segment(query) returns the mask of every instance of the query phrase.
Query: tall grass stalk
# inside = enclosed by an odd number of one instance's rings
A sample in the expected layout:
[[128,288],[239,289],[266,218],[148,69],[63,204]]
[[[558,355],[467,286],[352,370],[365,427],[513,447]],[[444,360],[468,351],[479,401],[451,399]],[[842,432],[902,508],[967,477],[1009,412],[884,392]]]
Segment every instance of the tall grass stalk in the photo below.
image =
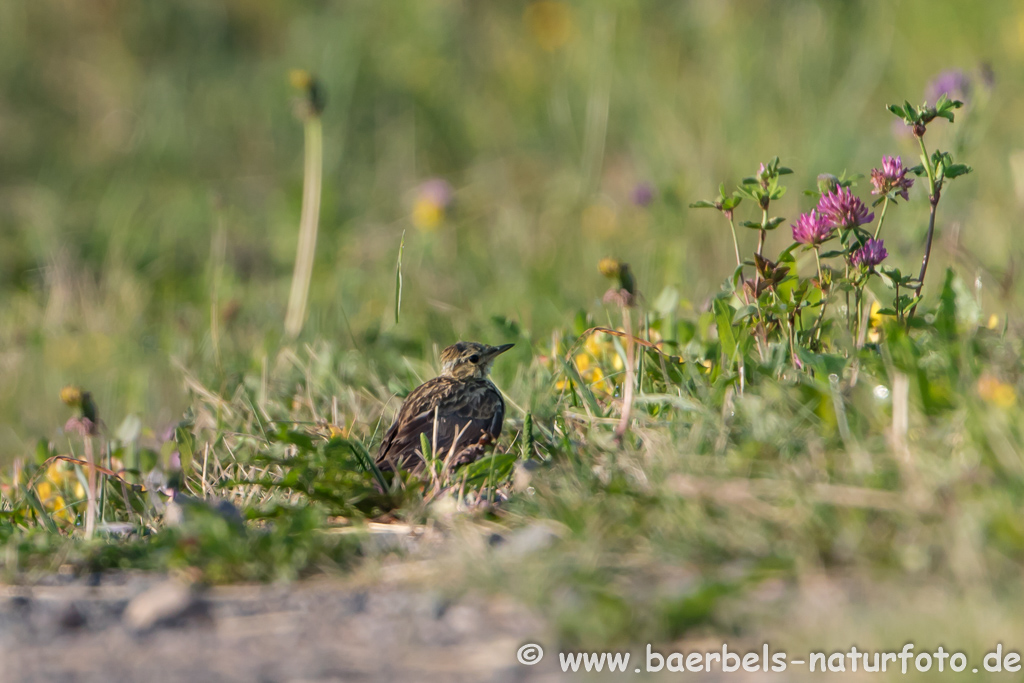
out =
[[302,207],[300,220],[299,239],[288,305],[285,320],[285,333],[290,338],[295,339],[302,330],[306,317],[308,297],[316,246],[321,194],[323,154],[322,125],[320,115],[310,112],[306,118],[304,127],[305,147],[305,160]]

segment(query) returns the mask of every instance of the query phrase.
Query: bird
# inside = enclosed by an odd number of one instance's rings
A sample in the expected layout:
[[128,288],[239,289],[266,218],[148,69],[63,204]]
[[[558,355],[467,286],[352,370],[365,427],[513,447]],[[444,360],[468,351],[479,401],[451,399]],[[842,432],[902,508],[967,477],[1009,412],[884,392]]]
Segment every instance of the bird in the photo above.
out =
[[455,467],[473,462],[483,454],[484,447],[499,437],[504,420],[505,406],[501,393],[488,377],[493,361],[501,354],[512,348],[514,344],[491,346],[477,342],[460,341],[444,349],[440,356],[442,367],[441,374],[417,387],[407,397],[380,445],[375,461],[381,471],[406,470],[420,472],[426,464],[420,441],[423,434],[437,456]]

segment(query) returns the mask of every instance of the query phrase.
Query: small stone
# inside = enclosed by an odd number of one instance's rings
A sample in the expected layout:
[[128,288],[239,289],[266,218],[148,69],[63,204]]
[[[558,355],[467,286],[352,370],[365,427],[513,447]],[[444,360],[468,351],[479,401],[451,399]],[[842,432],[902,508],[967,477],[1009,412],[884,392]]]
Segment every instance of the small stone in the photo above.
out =
[[78,629],[82,627],[87,623],[87,619],[75,603],[70,603],[60,610],[57,620],[57,624],[62,630],[69,631]]
[[533,524],[513,532],[507,539],[507,542],[500,547],[501,552],[512,556],[519,557],[542,551],[552,546],[559,539],[559,534],[554,530],[543,524]]
[[124,624],[137,631],[145,631],[158,627],[179,625],[190,617],[197,616],[206,616],[205,606],[196,596],[190,587],[175,581],[166,581],[141,593],[131,600],[125,609],[123,616]]

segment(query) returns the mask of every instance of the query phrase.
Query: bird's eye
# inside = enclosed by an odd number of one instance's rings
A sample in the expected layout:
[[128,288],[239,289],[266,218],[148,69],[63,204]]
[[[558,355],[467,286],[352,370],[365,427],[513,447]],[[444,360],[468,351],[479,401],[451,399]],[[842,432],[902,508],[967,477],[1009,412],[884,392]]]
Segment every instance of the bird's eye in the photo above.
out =
[[468,361],[474,364],[478,363],[480,359],[479,355],[475,354],[474,354],[469,357]]

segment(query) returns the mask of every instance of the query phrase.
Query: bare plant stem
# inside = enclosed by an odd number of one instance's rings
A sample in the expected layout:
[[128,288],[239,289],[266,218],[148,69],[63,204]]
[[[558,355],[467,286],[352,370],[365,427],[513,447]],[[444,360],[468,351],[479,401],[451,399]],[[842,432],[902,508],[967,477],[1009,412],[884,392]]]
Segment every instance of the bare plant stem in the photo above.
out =
[[87,503],[85,533],[85,537],[87,540],[93,537],[95,530],[97,511],[97,497],[96,493],[97,483],[97,474],[95,458],[95,454],[93,448],[92,437],[88,434],[84,434],[84,448],[85,458],[87,462]]
[[[921,150],[922,160],[925,166],[929,182],[929,195],[930,211],[925,250],[915,292],[915,298],[919,297],[923,288],[924,279],[928,268],[933,240],[936,210],[940,195],[931,161],[928,156],[922,136],[918,136],[918,140]],[[908,320],[913,317],[917,307],[917,302],[911,308],[907,316]]]
[[886,212],[890,201],[887,195],[884,200],[883,207],[880,213],[879,219],[873,238],[877,240],[886,215]]
[[625,374],[622,406],[620,420],[614,432],[616,441],[621,442],[629,426],[633,399],[635,376],[635,346],[632,331],[631,313],[627,306],[622,306],[623,318],[623,329],[625,334],[626,352]]
[[818,275],[819,287],[821,290],[821,306],[818,317],[815,323],[814,334],[814,339],[816,343],[820,341],[821,328],[825,314],[827,303],[827,293],[824,286],[819,254],[819,250],[816,246],[814,251]]
[[321,118],[317,115],[311,114],[305,123],[305,161],[302,208],[301,212],[298,247],[285,322],[285,332],[288,337],[294,339],[301,331],[305,321],[309,290],[316,247],[321,195],[323,146]]
[[738,245],[738,239],[734,220],[730,210],[729,221],[734,245],[735,255],[738,267],[742,266],[742,262]]

